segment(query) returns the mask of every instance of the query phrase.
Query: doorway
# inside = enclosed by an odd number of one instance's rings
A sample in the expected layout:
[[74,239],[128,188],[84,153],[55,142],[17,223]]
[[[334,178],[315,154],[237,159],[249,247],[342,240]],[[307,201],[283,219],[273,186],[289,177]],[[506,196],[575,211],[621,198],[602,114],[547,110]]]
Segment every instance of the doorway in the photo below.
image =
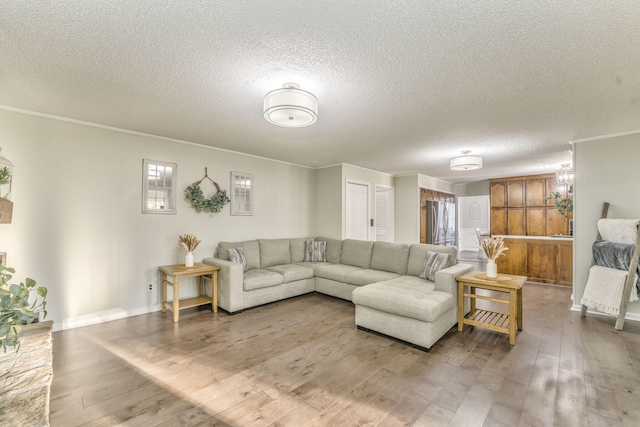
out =
[[376,184],[375,189],[375,218],[374,222],[375,230],[375,241],[394,242],[394,195],[393,188]]
[[369,184],[355,181],[346,181],[346,225],[345,229],[346,239],[369,240]]

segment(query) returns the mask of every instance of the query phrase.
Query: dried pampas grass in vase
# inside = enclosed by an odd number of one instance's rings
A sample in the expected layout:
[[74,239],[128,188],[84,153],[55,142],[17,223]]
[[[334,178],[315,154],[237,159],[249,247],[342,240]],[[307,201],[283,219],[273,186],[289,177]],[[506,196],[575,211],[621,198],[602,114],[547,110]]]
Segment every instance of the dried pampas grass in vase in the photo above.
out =
[[183,248],[188,252],[185,258],[185,267],[193,267],[194,263],[193,252],[200,242],[200,240],[195,237],[196,236],[189,234],[179,236],[180,243]]
[[497,266],[496,261],[499,256],[504,256],[507,254],[503,253],[509,249],[505,246],[503,238],[492,237],[492,238],[485,240],[481,243],[481,246],[486,255],[488,259],[487,267],[487,271],[486,273],[488,278],[497,278]]

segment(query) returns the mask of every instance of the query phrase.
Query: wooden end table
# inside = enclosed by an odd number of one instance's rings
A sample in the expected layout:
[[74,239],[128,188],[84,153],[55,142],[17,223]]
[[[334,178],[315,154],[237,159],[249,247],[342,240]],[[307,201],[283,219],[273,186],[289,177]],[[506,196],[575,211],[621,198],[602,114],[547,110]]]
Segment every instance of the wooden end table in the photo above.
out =
[[[498,274],[498,278],[502,277],[508,279],[499,281],[493,280],[484,280],[473,276],[484,272],[471,271],[456,277],[458,284],[458,330],[463,331],[464,324],[482,327],[509,335],[510,344],[515,346],[516,336],[516,329],[522,331],[522,288],[528,277],[502,274]],[[484,310],[476,310],[476,298],[508,305],[508,314]],[[506,293],[510,296],[507,300],[483,295],[476,295],[477,288]],[[465,319],[464,306],[464,297],[470,297],[470,315]],[[469,293],[464,293],[464,287],[469,287]]]
[[[218,270],[220,270],[219,266],[205,264],[201,266],[185,268],[184,266],[176,265],[158,267],[162,273],[162,311],[164,314],[168,308],[173,314],[173,322],[179,322],[179,310],[211,303],[213,312],[217,312]],[[179,280],[184,277],[198,277],[199,294],[197,297],[179,300]],[[208,280],[212,282],[212,296],[209,298],[204,291],[204,280]],[[167,286],[173,287],[173,301],[167,302]],[[170,275],[173,279],[173,283],[167,280]]]

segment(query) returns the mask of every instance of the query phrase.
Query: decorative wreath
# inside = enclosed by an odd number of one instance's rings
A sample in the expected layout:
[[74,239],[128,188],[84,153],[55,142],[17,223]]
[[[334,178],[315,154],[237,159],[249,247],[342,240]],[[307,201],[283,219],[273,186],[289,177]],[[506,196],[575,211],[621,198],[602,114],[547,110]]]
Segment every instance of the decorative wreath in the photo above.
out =
[[185,198],[190,201],[192,207],[198,212],[204,211],[205,212],[212,212],[216,213],[221,211],[225,205],[230,202],[225,190],[221,190],[218,185],[214,183],[217,189],[216,193],[209,198],[205,198],[202,189],[199,187],[200,181],[189,186],[185,190]]

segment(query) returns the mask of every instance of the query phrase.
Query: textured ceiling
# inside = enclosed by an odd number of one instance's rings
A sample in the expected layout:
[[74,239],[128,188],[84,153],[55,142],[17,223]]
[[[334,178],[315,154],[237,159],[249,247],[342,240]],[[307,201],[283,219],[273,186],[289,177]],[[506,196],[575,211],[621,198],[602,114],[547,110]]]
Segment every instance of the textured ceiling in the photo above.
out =
[[[0,4],[0,105],[178,139],[314,167],[347,163],[396,175],[420,173],[455,183],[470,182],[498,176],[551,172],[570,159],[571,140],[640,129],[640,0],[548,0],[528,1],[468,0],[450,1],[333,0],[313,2],[295,0],[167,0],[163,1],[3,0]],[[263,94],[291,80],[319,98],[319,120],[307,128],[278,128],[262,118]],[[447,162],[467,149],[485,158],[483,170],[452,173]]]

